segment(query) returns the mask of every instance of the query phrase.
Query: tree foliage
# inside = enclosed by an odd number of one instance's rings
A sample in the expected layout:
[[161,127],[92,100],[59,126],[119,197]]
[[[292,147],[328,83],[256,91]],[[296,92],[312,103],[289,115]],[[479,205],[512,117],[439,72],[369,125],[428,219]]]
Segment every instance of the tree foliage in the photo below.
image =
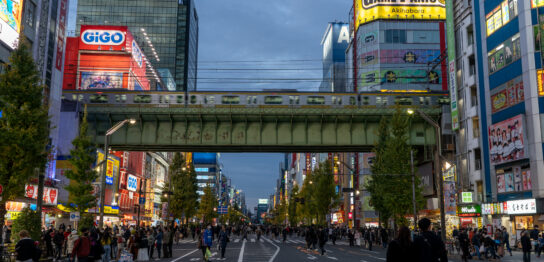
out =
[[204,224],[209,224],[213,222],[213,219],[217,217],[217,213],[216,209],[218,206],[218,202],[215,195],[214,191],[210,185],[208,184],[204,189],[204,194],[201,199],[199,207],[198,214],[203,221]]
[[[408,142],[408,131],[410,119],[404,112],[399,109],[393,116],[390,122],[382,118],[379,129],[379,138],[374,149],[376,157],[371,168],[373,176],[366,186],[371,195],[371,201],[374,207],[380,214],[383,221],[393,217],[397,224],[403,225],[407,223],[405,215],[411,213],[413,205],[412,198],[412,188],[411,165],[410,152],[412,149]],[[424,205],[419,177],[416,176],[416,199],[417,207],[420,208]]]
[[289,198],[288,207],[288,212],[287,210],[289,223],[291,227],[295,227],[297,226],[299,221],[299,217],[297,214],[297,207],[298,203],[297,200],[300,201],[299,196],[299,189],[298,185],[296,185],[292,188],[291,193],[291,197]]
[[198,206],[198,196],[197,189],[198,191],[196,173],[192,165],[188,168],[185,160],[181,153],[175,153],[169,170],[170,174],[170,182],[166,185],[162,192],[169,192],[171,183],[172,196],[170,196],[169,205],[169,211],[174,214],[175,217],[184,217],[186,222],[196,214]]
[[87,110],[85,106],[83,118],[80,127],[79,134],[72,142],[73,148],[70,152],[71,157],[68,161],[72,164],[72,169],[65,172],[65,176],[70,180],[70,184],[64,188],[69,192],[69,194],[74,206],[70,205],[71,210],[79,211],[81,215],[88,209],[96,206],[97,202],[96,197],[93,193],[93,189],[92,182],[98,178],[98,173],[92,168],[96,161],[96,146],[91,142],[91,137],[87,135],[88,128],[87,115]]
[[37,241],[40,240],[41,232],[41,226],[40,215],[35,211],[30,210],[29,208],[22,209],[22,211],[13,222],[12,227],[12,232],[11,237],[16,243],[19,239],[19,232],[23,230],[27,230],[29,232],[32,239]]
[[0,224],[4,224],[5,208],[5,202],[23,196],[25,185],[35,173],[36,168],[43,170],[47,161],[49,137],[49,123],[47,102],[43,95],[44,87],[41,83],[40,77],[30,52],[28,44],[21,40],[17,49],[11,53],[10,62],[3,65],[5,70],[0,76],[0,110],[2,114],[0,121],[0,183],[3,187],[2,199],[0,203]]

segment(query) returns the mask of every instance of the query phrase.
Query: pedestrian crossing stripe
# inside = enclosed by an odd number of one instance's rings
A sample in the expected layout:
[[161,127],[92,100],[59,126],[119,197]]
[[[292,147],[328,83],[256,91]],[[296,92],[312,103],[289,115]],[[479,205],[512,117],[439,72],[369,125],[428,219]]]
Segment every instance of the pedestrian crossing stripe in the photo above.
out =
[[257,241],[255,239],[251,239],[251,242],[255,243],[253,242]]
[[241,240],[239,239],[235,239],[234,242],[237,243]]

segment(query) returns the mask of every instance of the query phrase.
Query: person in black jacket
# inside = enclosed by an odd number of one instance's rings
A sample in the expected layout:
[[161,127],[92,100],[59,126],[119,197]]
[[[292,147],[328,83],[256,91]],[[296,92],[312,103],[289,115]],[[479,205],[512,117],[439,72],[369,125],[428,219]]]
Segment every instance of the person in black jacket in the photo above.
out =
[[414,254],[413,244],[411,240],[411,234],[409,229],[405,225],[399,229],[399,230],[396,238],[390,243],[388,249],[387,248],[386,262],[416,262],[415,253]]
[[414,249],[416,253],[416,261],[423,262],[447,262],[447,251],[443,242],[438,235],[430,231],[431,225],[431,221],[426,218],[422,218],[418,223],[418,227],[420,228],[421,232],[419,236],[414,237]]
[[36,248],[34,244],[34,242],[30,237],[30,236],[28,232],[29,231],[23,230],[19,232],[20,239],[21,238],[18,242],[15,247],[16,254],[16,260],[19,261],[25,261],[34,260],[35,256]]
[[322,257],[325,253],[325,249],[324,246],[328,239],[328,233],[326,228],[324,229],[321,227],[320,227],[318,232],[319,236],[319,247],[321,251],[321,252]]
[[465,228],[463,228],[460,232],[458,236],[460,246],[462,253],[462,261],[468,262],[468,260],[470,257],[469,251],[470,241],[467,232]]
[[523,261],[526,262],[530,262],[530,254],[532,246],[531,245],[531,241],[529,237],[529,232],[527,231],[523,231],[522,233],[521,242],[523,253]]

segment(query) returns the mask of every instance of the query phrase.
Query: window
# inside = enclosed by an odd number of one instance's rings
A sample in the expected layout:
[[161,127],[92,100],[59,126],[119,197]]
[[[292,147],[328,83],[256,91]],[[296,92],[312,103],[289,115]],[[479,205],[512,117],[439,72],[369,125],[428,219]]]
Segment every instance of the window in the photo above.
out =
[[126,101],[126,95],[124,94],[122,95],[116,95],[116,102],[119,103],[125,103]]
[[438,100],[438,104],[441,105],[449,105],[450,103],[450,99],[445,97],[440,98]]
[[474,138],[478,138],[480,134],[479,121],[479,117],[474,117],[472,118],[473,126],[473,136]]
[[106,95],[94,94],[90,96],[90,103],[107,103],[108,101],[108,96]]
[[307,104],[310,105],[321,105],[325,104],[325,97],[321,96],[309,96],[307,99]]
[[178,95],[177,98],[177,103],[179,104],[183,104],[185,103],[184,98],[184,96],[182,95]]
[[370,97],[366,96],[362,97],[362,104],[365,105],[369,105],[370,103]]
[[196,95],[192,95],[190,98],[190,103],[192,104],[196,104],[197,102],[197,96]]
[[421,30],[416,30],[410,32],[412,36],[412,43],[439,43],[440,41],[440,35],[439,31]]
[[410,97],[396,97],[395,100],[395,104],[398,105],[412,105],[412,98]]
[[267,104],[283,104],[283,97],[279,96],[265,96],[264,103]]
[[33,3],[29,1],[26,1],[26,11],[25,18],[26,24],[32,28],[34,27],[35,19],[35,15],[36,5]]
[[376,98],[376,106],[386,106],[388,103],[388,97],[384,97],[378,96]]
[[134,99],[134,103],[151,103],[152,99],[151,95],[135,95]]
[[385,39],[386,43],[406,43],[406,30],[390,29],[389,30],[385,30]]
[[204,104],[215,104],[215,97],[213,96],[204,96]]
[[222,104],[240,104],[240,97],[238,96],[223,96],[222,99]]
[[295,104],[298,105],[300,101],[300,100],[299,96],[291,96],[289,97],[290,99],[290,103],[291,105]]
[[162,96],[164,95],[160,95],[159,98],[159,103],[169,103],[170,99],[170,96],[168,95]]
[[339,97],[335,96],[332,96],[332,104],[338,105],[342,105],[342,97],[338,96]]
[[356,98],[355,97],[351,97],[349,98],[350,104],[351,105],[356,105]]
[[257,96],[247,96],[247,104],[257,104]]

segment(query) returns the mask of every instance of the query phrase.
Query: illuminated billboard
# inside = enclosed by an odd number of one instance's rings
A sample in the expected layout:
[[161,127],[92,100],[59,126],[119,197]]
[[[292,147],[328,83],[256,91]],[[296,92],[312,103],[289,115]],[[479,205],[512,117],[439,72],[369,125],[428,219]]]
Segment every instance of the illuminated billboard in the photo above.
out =
[[109,72],[91,71],[81,72],[81,73],[81,85],[80,89],[86,90],[89,89],[118,89],[123,88],[123,72]]
[[0,40],[10,47],[12,48],[16,48],[18,43],[21,27],[22,14],[23,0],[5,0],[0,2],[0,29]]
[[359,25],[380,19],[392,19],[415,20],[444,20],[446,17],[445,0],[412,1],[394,1],[372,0],[357,0],[355,8],[356,14],[356,31]]

